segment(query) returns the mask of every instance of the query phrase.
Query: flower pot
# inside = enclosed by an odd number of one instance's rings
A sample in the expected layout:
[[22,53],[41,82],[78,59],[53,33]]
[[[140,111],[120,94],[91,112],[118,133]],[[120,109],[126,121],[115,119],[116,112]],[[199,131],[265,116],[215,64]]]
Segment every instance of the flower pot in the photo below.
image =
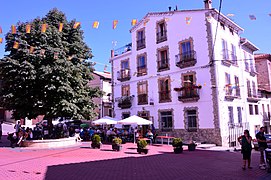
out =
[[137,152],[140,154],[145,153],[143,154],[148,154],[148,149],[137,148]]
[[112,144],[112,149],[116,151],[121,151],[122,147],[121,145],[117,144]]
[[176,147],[175,149],[174,147],[174,152],[175,154],[179,154],[183,152],[183,148],[181,147]]
[[188,144],[188,150],[191,151],[195,151],[196,145],[197,144]]

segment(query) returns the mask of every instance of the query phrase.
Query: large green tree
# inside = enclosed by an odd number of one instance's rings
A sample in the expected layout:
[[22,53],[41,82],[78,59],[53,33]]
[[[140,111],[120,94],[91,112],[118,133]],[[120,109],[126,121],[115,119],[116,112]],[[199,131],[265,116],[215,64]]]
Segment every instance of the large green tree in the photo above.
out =
[[[83,32],[80,27],[74,28],[75,20],[68,21],[63,13],[54,8],[44,18],[37,18],[28,22],[18,22],[16,26],[17,31],[14,35],[10,32],[6,34],[6,43],[5,50],[7,53],[0,61],[0,77],[2,81],[2,86],[0,94],[0,102],[3,107],[14,112],[15,118],[25,117],[34,118],[40,115],[45,115],[47,119],[59,117],[71,117],[77,119],[90,119],[95,116],[94,110],[95,106],[93,98],[101,96],[101,91],[88,85],[89,81],[93,79],[91,72],[94,70],[88,60],[92,57],[91,49],[86,44],[83,40]],[[42,32],[41,28],[43,24],[47,24],[46,32]],[[31,29],[30,33],[26,33],[26,26],[31,24]],[[63,22],[63,30],[59,32],[59,24]],[[19,42],[19,48],[14,47],[15,42]]]

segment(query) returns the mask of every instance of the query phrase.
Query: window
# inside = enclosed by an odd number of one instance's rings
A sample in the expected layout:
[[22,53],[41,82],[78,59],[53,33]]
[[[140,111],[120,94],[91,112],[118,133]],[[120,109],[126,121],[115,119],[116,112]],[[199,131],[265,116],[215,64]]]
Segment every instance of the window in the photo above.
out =
[[225,87],[226,95],[230,96],[231,94],[232,96],[232,87],[231,83],[230,74],[226,73],[225,74]]
[[121,81],[129,80],[131,76],[130,76],[129,61],[127,60],[125,60],[121,62],[121,69],[119,73],[118,71],[118,75],[117,79]]
[[242,111],[241,107],[237,107],[238,117],[238,123],[242,123]]
[[267,106],[268,118],[270,121],[270,108],[268,103]]
[[247,87],[248,97],[252,97],[252,94],[250,85],[250,81],[248,79],[247,81]]
[[248,61],[246,52],[244,50],[244,56],[245,70],[248,71],[249,71],[249,63],[248,62],[250,61]]
[[142,76],[147,74],[147,67],[146,58],[146,54],[141,54],[143,55],[139,55],[137,58],[137,65],[138,63],[137,72],[137,76]]
[[234,77],[235,81],[235,92],[236,90],[235,95],[239,97],[240,97],[240,90],[239,81],[239,77],[237,76]]
[[191,60],[191,55],[192,57],[191,53],[192,53],[191,41],[185,41],[187,42],[183,42],[182,41],[181,46],[182,57],[184,61],[188,61]]
[[256,83],[253,81],[252,80],[252,85],[253,97],[257,97]]
[[146,30],[142,29],[138,31],[137,32],[137,50],[138,50],[142,49],[146,47],[145,42],[145,31]]
[[188,110],[186,111],[187,115],[188,129],[190,131],[196,131],[197,129],[197,111],[195,110]]
[[253,105],[250,104],[249,107],[249,114],[252,115],[253,115]]
[[251,55],[249,55],[250,63],[250,70],[251,72],[255,72],[255,68],[253,56]]
[[158,50],[158,71],[167,70],[169,69],[169,65],[168,54],[168,47],[165,49]]
[[233,108],[232,106],[228,106],[229,119],[229,123],[232,124],[234,123]]
[[170,92],[170,79],[168,78],[163,78],[158,80],[159,84],[158,83],[159,87],[159,102],[167,102],[171,101]]
[[149,120],[150,118],[149,111],[139,111],[138,114],[139,117]]
[[138,85],[138,105],[147,104],[148,104],[148,100],[147,85],[147,81],[143,82],[139,82]]
[[158,23],[157,24],[157,43],[159,43],[167,40],[167,34],[165,21],[164,20]]
[[193,66],[197,63],[196,52],[195,50],[194,52],[193,40],[191,36],[189,39],[185,39],[185,40],[179,42],[179,44],[180,54],[176,55],[176,66],[181,67],[179,68],[184,68]]
[[259,114],[259,110],[258,105],[255,105],[255,115],[258,115]]
[[229,60],[228,49],[227,41],[223,39],[222,40],[222,48],[223,60]]
[[130,117],[130,112],[123,112],[122,115],[122,119],[124,119]]
[[173,120],[172,111],[163,111],[161,112],[160,113],[160,117],[161,127],[162,131],[168,131],[172,130]]
[[237,59],[236,52],[236,48],[232,43],[231,46],[232,50],[231,55],[231,59],[233,64],[236,65],[237,65]]
[[130,85],[123,85],[122,88],[122,96],[130,96]]

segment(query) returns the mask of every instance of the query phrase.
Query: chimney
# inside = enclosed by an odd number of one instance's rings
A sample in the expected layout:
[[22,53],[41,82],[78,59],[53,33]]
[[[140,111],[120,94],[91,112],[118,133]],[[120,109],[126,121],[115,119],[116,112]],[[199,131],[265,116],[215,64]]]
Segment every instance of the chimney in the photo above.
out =
[[172,7],[170,5],[168,8],[170,12],[172,8]]
[[205,9],[212,9],[212,0],[204,0]]

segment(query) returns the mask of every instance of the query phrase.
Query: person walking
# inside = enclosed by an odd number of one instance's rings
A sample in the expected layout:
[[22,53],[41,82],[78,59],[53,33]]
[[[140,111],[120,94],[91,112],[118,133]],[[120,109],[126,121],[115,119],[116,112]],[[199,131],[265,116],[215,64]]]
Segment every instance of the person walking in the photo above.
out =
[[259,168],[264,170],[266,169],[265,165],[266,167],[265,163],[264,156],[265,149],[267,148],[267,143],[266,139],[264,135],[265,129],[264,127],[261,127],[259,132],[256,134],[257,142],[258,140],[259,150],[261,155],[260,156],[260,163]]
[[3,121],[0,121],[0,143],[2,143],[1,139],[2,137],[2,127]]
[[252,138],[250,135],[248,130],[245,130],[243,135],[239,137],[238,138],[238,142],[240,142],[241,146],[241,152],[243,155],[243,165],[242,169],[245,170],[246,168],[246,162],[247,160],[248,168],[248,169],[252,169],[251,164],[251,154],[252,148],[251,144]]

